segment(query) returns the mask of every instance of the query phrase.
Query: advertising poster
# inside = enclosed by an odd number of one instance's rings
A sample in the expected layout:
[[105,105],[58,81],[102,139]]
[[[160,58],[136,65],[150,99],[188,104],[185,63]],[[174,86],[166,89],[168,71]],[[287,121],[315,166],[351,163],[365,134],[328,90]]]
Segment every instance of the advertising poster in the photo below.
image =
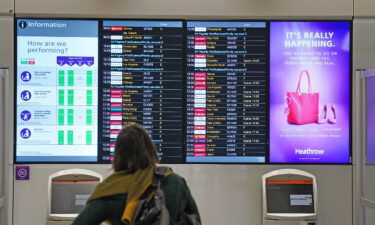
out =
[[366,79],[366,103],[367,111],[366,109],[367,117],[367,163],[375,164],[375,137],[374,139],[375,133],[375,91],[373,87],[375,87],[375,77],[369,77],[367,78]]
[[351,80],[350,63],[350,54],[351,24],[347,21],[316,22],[271,22],[270,29],[270,154],[270,163],[350,163],[350,84]]

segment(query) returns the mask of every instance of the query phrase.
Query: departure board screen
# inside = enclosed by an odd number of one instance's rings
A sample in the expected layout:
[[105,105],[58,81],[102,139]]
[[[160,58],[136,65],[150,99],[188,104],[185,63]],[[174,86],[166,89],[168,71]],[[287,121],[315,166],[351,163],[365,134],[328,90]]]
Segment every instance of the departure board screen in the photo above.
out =
[[184,71],[183,52],[183,21],[121,21],[103,21],[101,50],[102,56],[102,76],[99,105],[102,109],[99,115],[100,123],[101,149],[99,155],[101,163],[110,162],[114,153],[115,141],[120,130],[124,125],[135,122],[143,126],[149,133],[156,146],[163,163],[183,163],[183,92]]
[[[15,163],[112,163],[115,143],[119,133],[125,125],[136,123],[144,127],[155,144],[161,163],[221,163],[225,164],[274,163],[351,163],[350,131],[350,122],[351,21],[236,21],[124,19],[48,19],[16,18],[15,23],[16,38],[15,61],[15,96],[14,146]],[[374,158],[368,151],[369,163]],[[331,140],[343,140],[336,143]]]
[[237,22],[187,21],[187,44],[187,106],[186,161],[190,163],[265,163],[268,147],[268,28],[266,22]]

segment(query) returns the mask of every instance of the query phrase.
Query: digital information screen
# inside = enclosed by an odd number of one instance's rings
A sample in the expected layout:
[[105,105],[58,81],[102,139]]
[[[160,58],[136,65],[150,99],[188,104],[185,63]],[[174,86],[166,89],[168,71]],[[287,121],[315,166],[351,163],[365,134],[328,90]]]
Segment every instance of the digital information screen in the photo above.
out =
[[265,163],[268,149],[268,64],[268,30],[266,22],[229,22],[187,21],[187,116],[186,161],[204,163],[210,162],[231,163]]
[[183,95],[184,86],[183,79],[184,70],[183,53],[183,21],[103,21],[102,42],[102,55],[103,63],[102,68],[103,72],[102,85],[100,91],[100,105],[102,110],[100,114],[100,128],[99,134],[102,139],[100,161],[109,162],[114,152],[115,141],[120,130],[124,125],[135,122],[143,126],[149,133],[156,146],[163,163],[183,163],[183,120],[184,116],[183,111],[184,104]]
[[313,184],[312,180],[267,180],[266,185],[267,213],[315,213],[314,205],[314,201]]
[[91,195],[95,188],[100,182],[97,180],[53,180],[52,182],[51,193],[50,214],[60,215],[69,214],[79,214],[83,210],[85,206],[87,201]]
[[[350,117],[351,21],[270,22],[262,21],[193,21],[171,20],[122,20],[26,19],[18,18],[16,22],[16,70],[15,163],[64,163],[75,162],[110,163],[115,149],[115,140],[123,126],[133,123],[141,124],[149,133],[155,144],[162,163],[350,163]],[[372,152],[368,151],[369,162],[374,162]]]
[[17,19],[16,26],[17,35],[16,70],[16,130],[15,128],[16,152],[15,157],[17,162],[97,162],[97,133],[98,129],[97,125],[98,61],[98,22],[83,20],[49,20]]
[[270,156],[270,163],[350,163],[350,113],[351,91],[350,87],[351,79],[351,21],[337,21],[335,22],[270,22],[270,29]]

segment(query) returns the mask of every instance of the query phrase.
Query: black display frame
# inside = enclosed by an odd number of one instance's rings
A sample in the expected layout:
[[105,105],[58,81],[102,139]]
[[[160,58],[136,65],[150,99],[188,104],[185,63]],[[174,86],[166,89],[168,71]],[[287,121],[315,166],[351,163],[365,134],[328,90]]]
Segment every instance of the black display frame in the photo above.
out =
[[[146,21],[159,22],[166,21],[181,22],[182,26],[181,31],[182,29],[182,60],[183,64],[182,75],[183,82],[182,83],[183,86],[181,91],[182,93],[182,99],[183,103],[187,102],[186,101],[186,95],[183,94],[186,93],[186,86],[184,81],[186,80],[186,67],[185,62],[186,57],[185,55],[186,49],[184,46],[186,45],[184,37],[185,37],[186,27],[185,20],[179,19],[142,19],[130,18],[132,19],[126,18],[101,18],[103,19],[98,19],[99,23],[99,43],[98,47],[99,51],[99,74],[102,74],[103,70],[103,66],[102,49],[99,48],[102,46],[103,36],[103,22],[106,21]],[[182,154],[181,158],[182,158],[181,162],[175,162],[171,161],[163,162],[162,156],[160,159],[161,164],[186,164],[186,149],[182,146]],[[100,164],[109,164],[111,163],[100,159],[99,157],[102,153],[102,151],[99,151],[99,147],[101,147],[99,143],[102,144],[99,140],[99,136],[98,134],[98,158],[97,163]],[[101,87],[102,83],[98,82],[98,96],[102,89]],[[182,145],[186,144],[186,139],[184,135],[182,135]],[[184,115],[182,118],[182,123],[186,125],[186,118]],[[182,113],[186,112],[185,111],[186,104],[183,104]],[[183,126],[183,133],[186,134],[186,126]],[[102,101],[98,97],[98,107]],[[99,119],[102,111],[98,112],[98,117]],[[102,76],[99,76],[99,80],[102,80]]]
[[[55,20],[78,21],[94,21],[98,22],[98,45],[99,43],[99,20],[91,18],[76,18],[42,17],[17,17],[17,15],[14,19],[14,25],[13,29],[14,33],[14,59],[13,63],[14,67],[14,96],[17,96],[17,82],[18,77],[17,75],[18,71],[17,56],[17,47],[18,37],[17,33],[18,27],[18,21],[23,19],[28,20]],[[17,110],[17,97],[15,97],[14,100],[14,119],[13,123],[14,123],[13,146],[13,160],[14,164],[98,164],[98,153],[96,161],[55,161],[51,162],[45,161],[17,161],[17,117],[18,119]],[[98,59],[99,57],[99,51],[98,53]],[[99,72],[99,66],[98,68],[98,74]],[[99,58],[98,61],[99,64]]]
[[[270,119],[270,103],[269,105],[270,99],[270,87],[269,89],[270,83],[270,41],[270,20],[242,20],[237,19],[233,20],[186,20],[186,23],[191,22],[266,22],[266,27],[265,29],[267,33],[266,41],[267,55],[267,78],[266,82],[268,86],[266,93],[267,97],[266,98],[266,109],[267,115],[266,126],[269,131]],[[185,161],[185,164],[208,164],[231,165],[262,165],[269,164],[270,153],[269,134],[268,130],[266,140],[266,151],[264,155],[266,161],[262,162],[189,162]],[[187,112],[185,112],[185,117],[187,122]],[[186,62],[187,60],[186,53],[184,56]],[[185,158],[187,152],[185,146]],[[187,33],[187,24],[185,30]],[[185,140],[187,135],[185,131]],[[187,45],[185,47],[187,50]],[[185,71],[187,68],[185,66]],[[186,35],[185,40],[187,39]],[[185,88],[186,90],[186,85]],[[185,124],[186,126],[186,121]],[[232,156],[235,157],[237,156]],[[186,79],[187,82],[187,78]]]
[[[352,165],[353,163],[352,151],[353,147],[353,133],[352,135],[354,123],[352,119],[353,115],[353,78],[354,80],[353,71],[353,20],[322,20],[316,19],[318,20],[269,20],[269,23],[274,22],[348,22],[350,26],[350,31],[349,29],[350,34],[349,59],[349,83],[348,81],[349,89],[348,87],[349,95],[349,109],[348,113],[349,117],[349,162],[337,163],[325,163],[319,162],[315,163],[311,162],[270,162],[269,160],[268,164],[273,165]],[[270,134],[270,129],[269,132]],[[270,155],[270,150],[269,153]]]
[[[146,19],[124,18],[77,18],[55,17],[22,17],[14,16],[14,40],[13,46],[14,48],[14,88],[13,92],[16,97],[17,95],[17,82],[18,76],[17,65],[17,33],[18,21],[24,19],[42,20],[95,21],[98,23],[98,94],[98,108],[100,103],[99,94],[101,85],[99,81],[103,70],[102,63],[102,51],[100,47],[102,43],[102,35],[103,21],[107,20],[132,21],[182,21],[183,53],[183,87],[182,91],[183,95],[183,117],[182,121],[184,125],[183,128],[183,132],[182,163],[167,163],[170,164],[214,164],[237,165],[312,165],[352,165],[353,123],[352,119],[353,115],[353,95],[352,97],[353,89],[353,20],[323,20],[319,19],[315,20],[272,20],[268,19],[262,20],[222,20],[218,19],[212,20],[197,20],[175,19]],[[267,41],[268,55],[268,70],[268,88],[267,92],[268,96],[267,103],[268,119],[266,123],[268,128],[267,145],[267,151],[265,155],[265,162],[248,163],[226,162],[186,162],[186,123],[187,119],[186,110],[186,97],[187,67],[186,52],[187,47],[186,43],[187,23],[189,21],[202,21],[219,22],[223,21],[228,22],[265,22],[268,33]],[[350,26],[350,38],[349,81],[349,134],[349,157],[350,161],[346,163],[332,163],[292,162],[270,162],[270,48],[271,50],[270,41],[271,37],[270,36],[271,22],[349,22]],[[15,97],[13,103],[14,117],[13,124],[14,128],[13,137],[13,162],[16,164],[110,164],[100,160],[101,151],[99,151],[100,145],[98,134],[97,153],[97,158],[96,162],[78,161],[55,161],[51,162],[43,161],[17,161],[17,98]],[[99,120],[99,110],[97,120]],[[99,128],[99,121],[98,121],[98,130]]]

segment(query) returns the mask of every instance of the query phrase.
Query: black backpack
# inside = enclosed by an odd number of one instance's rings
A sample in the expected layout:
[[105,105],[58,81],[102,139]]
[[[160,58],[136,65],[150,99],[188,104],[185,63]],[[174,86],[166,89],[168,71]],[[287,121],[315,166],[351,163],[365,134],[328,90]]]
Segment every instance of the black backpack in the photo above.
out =
[[136,208],[131,225],[201,225],[198,219],[198,215],[187,214],[185,212],[177,223],[171,223],[170,218],[169,212],[166,206],[165,196],[163,190],[160,189],[160,185],[161,181],[168,173],[172,171],[169,167],[154,167],[154,174],[152,183],[149,189],[145,193],[143,197],[139,202]]
[[166,207],[165,197],[164,193],[160,188],[161,179],[169,172],[172,171],[167,167],[154,167],[154,174],[151,186],[145,194],[146,194],[145,198],[140,200],[135,211],[131,225],[170,225],[170,218],[168,209]]

